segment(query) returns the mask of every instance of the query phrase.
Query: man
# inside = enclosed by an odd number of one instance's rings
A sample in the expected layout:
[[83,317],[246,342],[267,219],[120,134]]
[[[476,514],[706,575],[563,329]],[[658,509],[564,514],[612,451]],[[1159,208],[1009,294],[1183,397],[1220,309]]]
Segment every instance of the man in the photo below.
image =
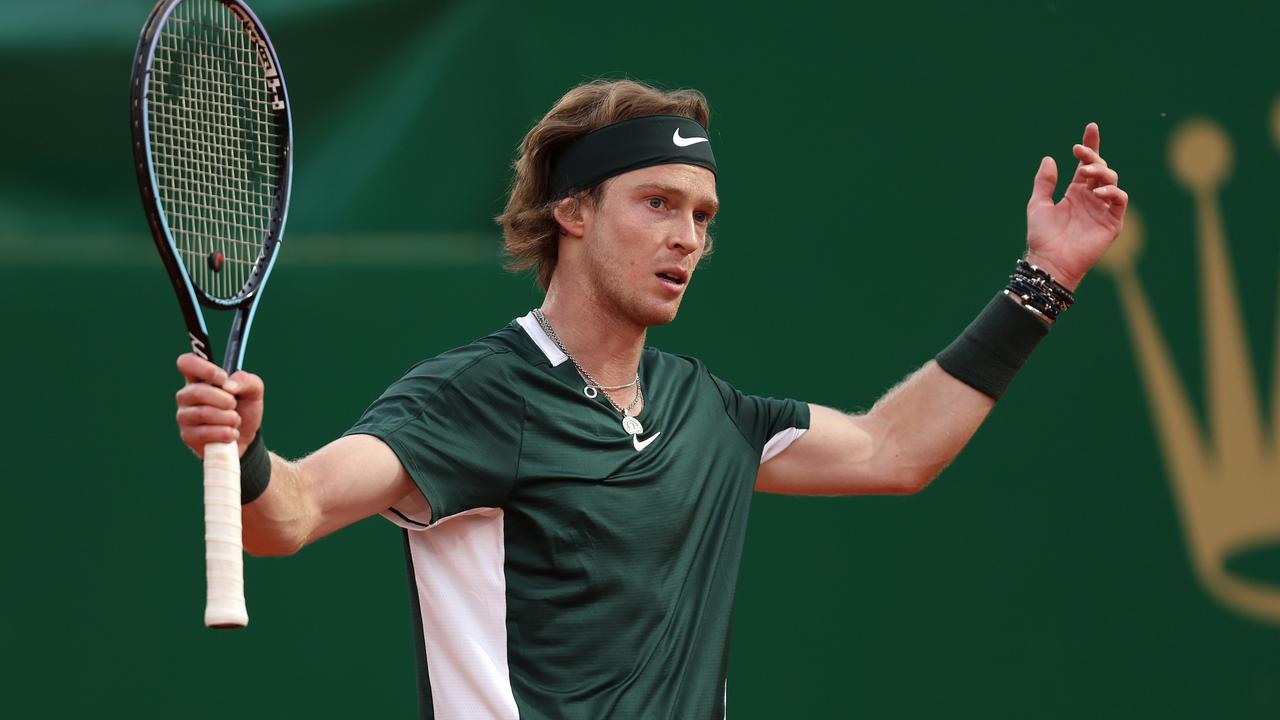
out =
[[1071,293],[1121,228],[1127,197],[1098,151],[1099,129],[1090,123],[1074,153],[1081,163],[1062,202],[1052,202],[1058,172],[1052,158],[1043,158],[1028,208],[1028,251],[1009,283],[960,337],[861,416],[819,406],[747,395],[718,379],[697,361],[643,347],[647,328],[673,321],[689,282],[711,242],[708,232],[719,206],[706,102],[696,91],[665,93],[631,82],[593,82],[570,91],[524,138],[507,209],[499,219],[514,266],[533,268],[546,295],[543,305],[492,335],[419,364],[386,391],[346,435],[296,463],[265,452],[261,437],[263,382],[243,371],[228,379],[218,367],[187,354],[177,362],[188,383],[177,395],[182,439],[197,452],[208,442],[237,440],[243,456],[245,545],[255,555],[284,555],[359,519],[379,512],[404,529],[419,606],[415,610],[423,716],[488,718],[723,717],[731,609],[752,491],[833,495],[918,492],[959,453],[1047,328],[1073,301]]

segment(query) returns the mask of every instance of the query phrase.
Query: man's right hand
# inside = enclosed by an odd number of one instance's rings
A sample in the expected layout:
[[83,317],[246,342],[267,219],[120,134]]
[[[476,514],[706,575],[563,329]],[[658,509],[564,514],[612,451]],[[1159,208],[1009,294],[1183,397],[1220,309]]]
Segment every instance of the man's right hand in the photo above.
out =
[[[403,501],[413,499],[415,510],[429,517],[432,511],[393,450],[377,437],[352,433],[336,440],[294,463],[271,454],[271,483],[262,496],[243,507],[243,536],[246,550],[254,555],[290,555],[310,542]],[[259,431],[263,414],[264,383],[260,377],[242,370],[228,377],[222,368],[191,353],[180,355],[176,363],[187,384],[176,393],[177,419],[182,441],[202,458],[205,444],[236,441],[241,455]]]
[[262,423],[264,387],[262,379],[251,373],[239,371],[228,378],[224,370],[215,364],[192,353],[187,353],[178,357],[177,366],[187,384],[176,393],[177,413],[176,417],[182,441],[198,456],[202,458],[205,444],[220,442],[236,442],[241,455],[257,434]]

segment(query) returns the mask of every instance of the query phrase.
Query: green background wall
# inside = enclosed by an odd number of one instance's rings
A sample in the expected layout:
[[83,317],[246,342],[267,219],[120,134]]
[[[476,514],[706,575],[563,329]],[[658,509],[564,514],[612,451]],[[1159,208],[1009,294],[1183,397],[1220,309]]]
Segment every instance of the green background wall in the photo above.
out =
[[[1221,197],[1253,366],[1267,398],[1276,347],[1280,158],[1268,118],[1280,88],[1280,5],[1258,1],[1226,3],[745,3],[559,4],[555,3],[259,0],[254,3],[282,57],[296,121],[296,179],[288,233],[246,360],[268,383],[267,438],[281,454],[299,456],[334,438],[409,364],[487,333],[539,302],[530,278],[503,273],[493,216],[500,208],[520,135],[572,84],[602,75],[699,88],[710,97],[724,211],[716,227],[717,253],[699,275],[675,324],[651,332],[652,345],[702,357],[717,373],[749,391],[861,409],[950,340],[996,290],[1024,245],[1024,207],[1039,158],[1051,153],[1069,175],[1072,147],[1087,120],[1101,123],[1103,149],[1146,221],[1146,248],[1137,267],[1194,403],[1204,406],[1194,204],[1165,161],[1171,132],[1188,117],[1211,116],[1231,137],[1237,162]],[[139,207],[128,146],[127,81],[135,42],[150,2],[0,1],[0,65],[8,92],[0,118],[0,299],[3,309],[3,581],[0,610],[4,714],[11,717],[411,717],[415,707],[411,633],[399,530],[375,518],[286,558],[246,561],[251,627],[237,634],[204,630],[199,465],[178,440],[171,415],[185,333]],[[911,498],[756,498],[737,602],[729,690],[731,717],[1275,718],[1280,715],[1280,625],[1251,620],[1212,599],[1195,576],[1114,284],[1099,271],[965,453],[927,492]],[[1274,544],[1240,559],[1235,569],[1280,584],[1280,550]]]

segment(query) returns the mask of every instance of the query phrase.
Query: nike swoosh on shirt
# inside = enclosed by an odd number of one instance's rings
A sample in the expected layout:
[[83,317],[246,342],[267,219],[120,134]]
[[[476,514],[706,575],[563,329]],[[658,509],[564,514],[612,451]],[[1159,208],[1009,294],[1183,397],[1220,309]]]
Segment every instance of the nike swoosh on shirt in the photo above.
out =
[[662,432],[657,432],[642,442],[636,435],[632,435],[633,443],[636,451],[638,452],[643,450],[659,436]]
[[686,147],[697,143],[710,141],[705,137],[695,137],[685,138],[680,135],[680,130],[678,127],[674,132],[672,140],[675,145],[679,147]]

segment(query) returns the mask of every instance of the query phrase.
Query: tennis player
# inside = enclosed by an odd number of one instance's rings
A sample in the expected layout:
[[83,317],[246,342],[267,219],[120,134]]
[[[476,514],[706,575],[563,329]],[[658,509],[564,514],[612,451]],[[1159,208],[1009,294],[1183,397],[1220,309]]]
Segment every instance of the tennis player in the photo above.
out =
[[546,296],[542,305],[481,340],[423,361],[387,389],[345,435],[298,461],[268,453],[263,442],[263,381],[246,371],[232,376],[188,353],[177,360],[188,384],[176,394],[181,437],[197,454],[206,443],[237,440],[242,453],[244,545],[256,555],[286,555],[368,515],[380,514],[403,529],[416,601],[413,608],[423,718],[722,718],[725,709],[730,620],[752,491],[811,495],[908,494],[923,489],[961,450],[1054,321],[1073,301],[1072,292],[1121,229],[1127,197],[1099,152],[1099,128],[1091,123],[1073,153],[1080,162],[1063,199],[1054,203],[1057,168],[1050,157],[1042,159],[1028,207],[1028,249],[1009,281],[952,344],[880,399],[868,413],[853,415],[813,404],[748,395],[718,378],[698,360],[645,347],[646,328],[671,322],[711,240],[709,229],[720,207],[706,101],[695,91],[663,92],[637,83],[599,81],[572,89],[529,131],[520,147],[509,204],[499,219],[514,266],[533,269]]

